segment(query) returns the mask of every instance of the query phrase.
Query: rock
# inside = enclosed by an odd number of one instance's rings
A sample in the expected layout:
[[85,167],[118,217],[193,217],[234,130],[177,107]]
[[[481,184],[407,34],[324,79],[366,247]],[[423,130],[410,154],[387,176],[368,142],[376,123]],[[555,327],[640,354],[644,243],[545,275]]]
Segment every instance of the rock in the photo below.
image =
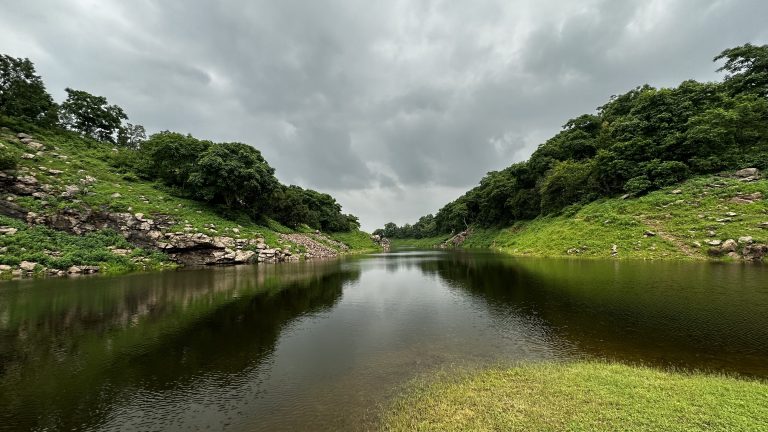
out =
[[127,256],[131,254],[132,252],[133,251],[129,249],[125,249],[115,248],[117,249],[112,249],[112,253],[119,256]]
[[97,266],[81,266],[80,268],[83,274],[89,274],[98,273],[99,271],[99,267]]
[[97,179],[89,175],[87,175],[82,179],[80,179],[80,183],[86,185],[90,185],[96,182],[98,180]]
[[720,249],[724,252],[735,252],[738,248],[738,244],[735,240],[731,239],[727,239],[721,246]]
[[239,263],[250,263],[253,259],[256,254],[255,252],[251,251],[245,251],[239,250],[235,252],[234,262]]
[[768,251],[768,245],[762,244],[752,244],[744,247],[742,251],[742,256],[744,260],[749,261],[756,262],[762,262],[765,256]]
[[722,218],[716,219],[716,222],[721,223],[728,223],[733,221],[733,219],[729,217],[725,217],[727,218]]
[[758,228],[767,229],[768,229],[768,222],[763,222],[758,225]]
[[613,244],[611,248],[611,255],[613,256],[617,256],[618,254],[618,246],[615,244]]
[[22,261],[19,265],[20,269],[27,272],[31,272],[35,270],[37,264],[33,262],[26,261]]
[[702,246],[703,245],[699,242],[698,241],[694,241],[693,243],[692,241],[692,245],[698,248],[701,248]]
[[729,217],[733,217],[738,216],[738,214],[734,212],[729,212],[725,214],[725,215]]
[[645,236],[643,237],[652,237],[656,236],[656,233],[652,231],[646,230],[643,235]]
[[13,270],[11,269],[13,268],[9,265],[3,265],[5,264],[1,265],[0,266],[0,272],[5,272]]
[[730,202],[737,204],[751,204],[762,199],[764,195],[760,192],[756,192],[751,194],[738,195],[732,198],[731,198]]
[[22,132],[18,133],[17,134],[17,138],[22,139],[30,139],[33,137],[25,133],[20,133]]
[[35,159],[36,156],[33,154],[27,153],[25,153],[21,155],[21,158],[24,159],[28,160]]
[[65,186],[65,191],[61,193],[61,197],[71,197],[75,196],[81,192],[80,188],[74,185],[69,185]]
[[122,195],[120,193],[116,192],[112,194],[111,193],[111,198],[115,199],[118,198],[122,197]]
[[33,186],[38,184],[38,180],[33,176],[22,176],[17,178],[17,182],[27,185]]
[[680,189],[676,189],[672,191],[671,192],[671,193],[676,195],[681,194],[682,194],[683,191]]
[[44,149],[46,147],[42,144],[34,141],[30,141],[30,142],[25,143],[27,147],[35,151],[40,151]]
[[705,242],[710,246],[720,246],[722,243],[722,241],[720,240],[712,240]]
[[0,228],[0,234],[8,236],[12,236],[16,234],[18,231],[16,228],[4,226]]
[[758,178],[760,175],[760,171],[756,168],[746,168],[736,172],[735,175],[738,178],[751,178],[749,177]]
[[752,236],[742,236],[744,237],[739,237],[738,242],[740,244],[750,244],[754,243],[754,240]]
[[718,234],[715,231],[711,230],[708,231],[708,236],[710,237],[714,237]]
[[81,274],[83,271],[80,267],[76,266],[71,266],[67,271],[67,273],[72,274]]

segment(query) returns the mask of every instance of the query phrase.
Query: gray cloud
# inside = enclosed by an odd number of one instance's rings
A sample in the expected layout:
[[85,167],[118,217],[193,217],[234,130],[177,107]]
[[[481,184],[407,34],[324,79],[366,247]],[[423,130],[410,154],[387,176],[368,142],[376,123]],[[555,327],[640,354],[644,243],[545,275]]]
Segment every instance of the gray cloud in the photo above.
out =
[[722,49],[747,42],[766,43],[768,34],[763,22],[768,13],[768,4],[760,0],[656,0],[650,1],[482,0],[471,2],[425,1],[358,2],[351,0],[313,2],[299,1],[103,1],[5,0],[0,18],[0,51],[33,59],[53,94],[60,99],[66,86],[101,94],[125,108],[132,119],[154,131],[171,129],[210,139],[247,142],[261,149],[282,180],[337,194],[347,211],[356,212],[369,229],[390,220],[403,223],[431,211],[476,183],[487,172],[526,158],[538,143],[555,133],[568,118],[593,110],[610,96],[643,84],[671,86],[687,78],[717,79],[711,58]]

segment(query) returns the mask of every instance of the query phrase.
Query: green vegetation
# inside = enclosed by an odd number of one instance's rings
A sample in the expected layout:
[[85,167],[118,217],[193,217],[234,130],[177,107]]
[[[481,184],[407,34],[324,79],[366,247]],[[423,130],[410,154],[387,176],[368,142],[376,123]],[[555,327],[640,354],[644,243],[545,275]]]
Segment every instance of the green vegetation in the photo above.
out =
[[708,255],[708,241],[751,237],[754,243],[768,243],[768,230],[759,228],[762,223],[768,221],[768,201],[762,197],[768,196],[768,180],[745,183],[732,178],[713,176],[702,176],[687,181],[677,186],[656,191],[635,199],[602,199],[583,206],[574,206],[559,215],[541,217],[531,221],[522,221],[503,229],[475,229],[462,246],[470,248],[492,248],[517,255],[611,257],[613,245],[617,246],[615,256],[619,258],[660,259],[705,259]]
[[[337,251],[367,251],[377,248],[367,234],[360,232],[357,217],[341,213],[341,207],[332,196],[315,191],[281,184],[270,166],[257,149],[242,143],[216,143],[173,132],[160,132],[147,138],[143,126],[123,122],[129,119],[120,106],[109,104],[106,98],[67,88],[68,98],[59,106],[54,103],[29,60],[0,55],[0,157],[0,170],[5,170],[3,181],[15,176],[32,182],[34,193],[7,194],[0,189],[0,197],[38,215],[49,216],[65,212],[107,211],[168,217],[177,224],[170,230],[244,239],[263,238],[269,246],[283,248],[291,243],[280,238],[279,233],[321,230],[351,243],[346,246],[330,243],[326,246]],[[17,265],[22,261],[33,261],[49,269],[65,269],[72,265],[99,265],[102,271],[120,272],[144,268],[161,268],[169,265],[166,257],[130,247],[120,234],[105,232],[79,237],[39,227],[31,227],[3,218],[0,225],[16,228],[17,233],[0,237],[0,247],[5,247],[0,264]],[[31,134],[34,138],[17,138],[17,132]],[[113,254],[114,249],[130,251],[127,255]]]
[[391,240],[391,247],[395,249],[400,248],[415,248],[420,249],[427,248],[431,248],[444,242],[448,239],[449,235],[441,235],[433,237],[413,238],[395,238]]
[[651,368],[592,362],[570,364],[542,364],[524,365],[507,369],[494,369],[460,375],[442,375],[436,381],[417,384],[397,400],[383,419],[383,429],[393,431],[618,431],[768,431],[768,384],[720,376],[655,370]]
[[391,238],[419,238],[463,231],[470,227],[485,229],[514,226],[539,218],[570,214],[573,205],[581,205],[625,194],[637,197],[693,177],[750,167],[768,169],[768,46],[747,45],[723,51],[715,60],[726,60],[721,70],[727,73],[722,83],[704,83],[688,80],[673,88],[658,89],[645,85],[618,96],[614,96],[594,114],[586,114],[568,121],[561,132],[540,146],[526,162],[516,163],[501,171],[488,173],[479,185],[439,210],[437,214],[424,216],[416,224],[399,227],[392,223],[375,232]]
[[[0,215],[0,225],[14,228],[18,230],[14,235],[0,235],[0,264],[14,266],[19,265],[23,260],[37,263],[36,271],[42,275],[45,269],[65,270],[73,266],[99,265],[101,273],[114,274],[140,270],[156,270],[177,267],[163,254],[133,247],[120,234],[109,231],[102,231],[76,236],[41,226],[28,227],[21,221]],[[11,273],[0,271],[0,279],[11,277]]]

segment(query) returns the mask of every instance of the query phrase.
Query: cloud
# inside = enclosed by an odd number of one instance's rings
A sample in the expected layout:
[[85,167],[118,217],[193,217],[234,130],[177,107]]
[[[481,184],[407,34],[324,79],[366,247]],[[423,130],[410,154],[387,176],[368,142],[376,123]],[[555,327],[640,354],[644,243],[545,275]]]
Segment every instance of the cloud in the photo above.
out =
[[644,83],[668,87],[688,78],[717,80],[711,58],[725,48],[749,42],[766,44],[768,33],[762,18],[768,15],[768,3],[758,0],[654,0],[650,1],[480,0],[472,2],[426,1],[357,2],[352,0],[302,1],[166,1],[138,0],[133,2],[28,0],[7,3],[0,18],[0,52],[32,58],[54,96],[60,99],[66,86],[101,94],[125,108],[132,121],[144,124],[151,131],[170,129],[214,140],[246,142],[260,148],[282,181],[336,193],[347,211],[357,213],[369,230],[387,219],[402,223],[437,210],[442,203],[474,185],[484,174],[523,159],[571,117],[593,110],[610,96]]

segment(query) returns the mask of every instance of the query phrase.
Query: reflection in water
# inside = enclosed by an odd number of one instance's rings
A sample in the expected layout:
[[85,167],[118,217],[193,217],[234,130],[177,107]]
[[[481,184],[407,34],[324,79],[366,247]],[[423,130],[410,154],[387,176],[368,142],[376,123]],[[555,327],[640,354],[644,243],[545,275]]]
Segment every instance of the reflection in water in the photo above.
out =
[[509,361],[581,358],[587,356],[768,376],[768,269],[764,266],[564,260],[514,259],[487,253],[414,251],[319,263],[228,268],[134,275],[123,277],[9,282],[0,285],[0,430],[69,429],[106,430],[359,430],[375,424],[375,410],[409,378],[441,367],[473,367]]

